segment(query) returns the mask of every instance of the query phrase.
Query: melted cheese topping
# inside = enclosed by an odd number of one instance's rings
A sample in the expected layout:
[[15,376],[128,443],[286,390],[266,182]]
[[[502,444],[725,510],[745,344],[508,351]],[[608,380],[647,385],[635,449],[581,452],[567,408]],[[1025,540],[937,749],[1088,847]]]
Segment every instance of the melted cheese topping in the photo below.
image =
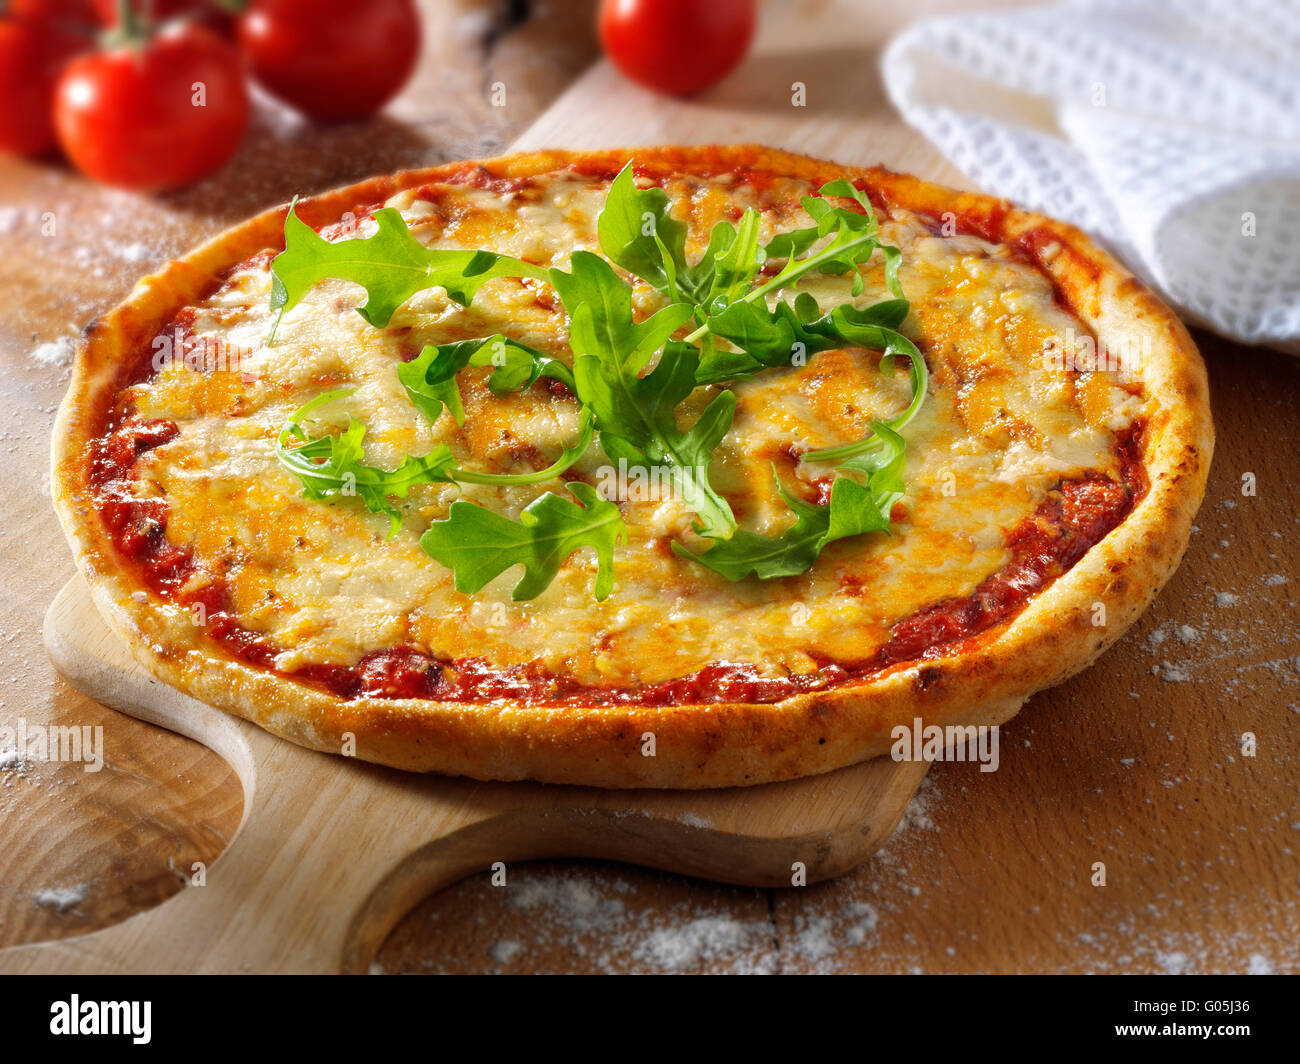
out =
[[[1008,250],[969,236],[939,238],[918,218],[897,210],[882,226],[882,239],[903,249],[901,280],[914,310],[902,329],[920,346],[931,368],[931,395],[907,431],[907,495],[892,532],[832,544],[808,573],[790,579],[733,583],[671,553],[668,537],[689,535],[692,514],[675,498],[633,497],[622,503],[630,540],[616,551],[617,587],[603,603],[593,600],[594,552],[573,555],[540,598],[516,604],[509,595],[522,570],[509,570],[473,597],[454,591],[452,573],[420,551],[417,538],[461,496],[513,517],[543,491],[563,491],[560,482],[516,488],[427,484],[402,501],[403,527],[389,539],[387,519],[356,504],[311,502],[274,456],[275,437],[294,409],[325,389],[351,385],[352,396],[321,411],[313,432],[336,431],[351,413],[367,423],[367,462],[389,468],[446,441],[464,467],[504,473],[543,468],[577,432],[577,404],[539,387],[498,400],[486,388],[487,369],[461,372],[467,422],[458,429],[448,412],[429,425],[406,397],[394,370],[424,346],[503,332],[568,361],[566,318],[550,286],[504,278],[484,284],[471,308],[460,308],[438,288],[414,296],[382,331],[368,326],[355,310],[365,293],[347,282],[324,282],[286,316],[269,349],[271,275],[264,260],[244,265],[195,309],[193,337],[217,355],[215,368],[176,361],[131,390],[140,417],[173,419],[180,434],[142,458],[133,491],[169,500],[168,539],[195,551],[195,582],[224,579],[242,624],[285,648],[275,663],[287,672],[313,663],[352,664],[369,651],[409,644],[440,659],[479,657],[496,666],[533,662],[582,683],[619,685],[675,679],[718,661],[751,663],[762,675],[812,672],[819,656],[848,663],[870,658],[894,623],[936,600],[967,594],[1009,559],[1004,533],[1026,518],[1062,477],[1117,468],[1114,433],[1141,411],[1140,387],[1056,367],[1042,355],[1055,338],[1087,330],[1055,301],[1047,278]],[[772,485],[773,462],[786,483],[811,499],[831,468],[793,461],[788,454],[857,439],[908,402],[906,374],[881,375],[875,352],[823,352],[798,368],[768,372],[734,387],[738,401],[734,426],[714,457],[713,480],[747,528],[775,535],[792,520]],[[595,226],[607,186],[599,180],[559,171],[506,194],[460,185],[434,185],[390,200],[428,246],[490,248],[546,266],[565,266],[573,249],[597,249]],[[816,190],[786,178],[756,188],[726,176],[676,179],[665,186],[691,231],[689,251],[700,254],[713,223],[753,205],[763,213],[764,235],[809,223],[798,198]],[[817,276],[801,284],[825,309],[849,299],[847,278]],[[861,306],[887,297],[879,255],[866,270]],[[597,445],[575,469],[596,484],[610,462]],[[638,315],[651,313],[663,300],[642,283],[634,297]],[[693,419],[718,389],[700,389],[684,406]]]

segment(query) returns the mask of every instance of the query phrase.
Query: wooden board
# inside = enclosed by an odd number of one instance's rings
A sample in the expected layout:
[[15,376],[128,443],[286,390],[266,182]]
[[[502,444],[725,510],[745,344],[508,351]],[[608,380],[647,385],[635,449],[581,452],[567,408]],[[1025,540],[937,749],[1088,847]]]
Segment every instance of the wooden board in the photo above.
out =
[[0,970],[12,972],[364,972],[387,932],[420,898],[474,872],[496,872],[506,886],[513,863],[561,854],[623,860],[733,883],[768,886],[789,885],[800,866],[807,883],[835,876],[861,863],[888,837],[924,776],[927,765],[882,759],[802,781],[711,791],[619,791],[526,784],[495,784],[406,773],[299,748],[157,682],[137,665],[99,615],[80,576],[63,588],[46,617],[45,640],[55,666],[74,686],[103,704],[194,739],[221,755],[239,775],[244,791],[243,821],[229,848],[198,883],[162,905],[115,927],[85,936],[0,951]]
[[[391,933],[377,957],[385,971],[834,970],[879,972],[1300,970],[1300,746],[1294,739],[1300,696],[1300,630],[1293,601],[1300,567],[1294,494],[1300,423],[1300,363],[1197,333],[1210,370],[1218,443],[1205,509],[1184,565],[1143,621],[1091,671],[1034,699],[1004,730],[1001,769],[987,776],[971,765],[937,764],[927,776],[926,804],[875,861],[809,890],[748,891],[617,867],[551,861],[512,869],[509,891],[477,875],[418,905]],[[538,5],[536,15],[502,24],[495,0],[426,4],[426,56],[416,81],[377,128],[298,129],[263,111],[240,165],[191,192],[152,201],[97,189],[54,165],[0,162],[0,283],[10,298],[0,312],[0,387],[9,403],[6,519],[0,526],[0,671],[24,678],[0,691],[0,720],[106,725],[106,771],[85,776],[77,765],[39,764],[0,776],[0,945],[76,934],[120,920],[176,891],[194,859],[211,864],[240,826],[241,784],[218,757],[191,741],[101,708],[54,675],[40,643],[40,616],[72,570],[43,489],[50,418],[63,388],[59,370],[31,359],[33,346],[68,334],[117,301],[140,273],[265,205],[378,171],[503,150],[594,55],[589,4]],[[943,0],[898,5],[770,0],[754,58],[716,91],[684,104],[649,96],[598,66],[537,122],[519,144],[631,144],[668,140],[750,139],[856,162],[878,162],[960,187],[971,185],[890,110],[877,75],[878,48],[906,22],[955,5]],[[743,930],[729,949],[657,953],[643,947],[684,928]],[[536,901],[576,896],[619,917],[593,921],[585,908]],[[498,81],[507,87],[506,107],[491,106],[487,90]],[[1088,882],[1097,859],[1110,869],[1105,889]],[[1257,757],[1240,755],[1244,731],[1259,736]],[[58,236],[40,235],[43,212],[58,215]],[[805,83],[808,107],[791,106],[793,82]],[[79,900],[65,906],[48,888],[66,888]],[[1244,474],[1258,481],[1256,496],[1241,495]]]

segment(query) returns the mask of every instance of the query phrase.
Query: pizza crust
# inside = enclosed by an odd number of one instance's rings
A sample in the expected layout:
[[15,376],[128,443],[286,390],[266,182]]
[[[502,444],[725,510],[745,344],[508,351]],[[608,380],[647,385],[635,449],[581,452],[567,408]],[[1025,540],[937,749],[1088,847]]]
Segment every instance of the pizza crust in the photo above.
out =
[[[1075,228],[986,197],[951,190],[877,168],[846,167],[774,150],[743,146],[578,152],[542,152],[406,172],[338,189],[298,203],[297,214],[313,227],[333,221],[343,212],[478,165],[503,178],[539,174],[575,163],[618,170],[633,154],[645,172],[761,170],[814,181],[840,175],[866,180],[890,205],[939,217],[950,211],[997,242],[1030,241],[1061,297],[1104,345],[1108,336],[1138,337],[1146,356],[1142,376],[1152,403],[1141,442],[1149,489],[1125,520],[1007,624],[976,637],[951,654],[776,702],[576,707],[362,698],[349,701],[240,662],[197,640],[187,610],[142,592],[89,504],[88,447],[114,398],[123,362],[151,339],[179,308],[202,297],[221,272],[268,247],[281,246],[286,205],[242,223],[139,283],[125,302],[87,327],[54,432],[53,485],[60,519],[100,610],[146,669],[186,693],[304,746],[336,754],[352,734],[360,758],[404,769],[464,775],[482,780],[532,780],[597,786],[698,788],[756,784],[830,771],[889,751],[896,724],[998,724],[1012,717],[1030,694],[1068,678],[1090,664],[1134,622],[1179,564],[1203,493],[1214,441],[1204,365],[1183,325],[1149,290]],[[642,756],[642,736],[655,734],[655,757]],[[1096,602],[1106,604],[1106,626],[1092,625]]]

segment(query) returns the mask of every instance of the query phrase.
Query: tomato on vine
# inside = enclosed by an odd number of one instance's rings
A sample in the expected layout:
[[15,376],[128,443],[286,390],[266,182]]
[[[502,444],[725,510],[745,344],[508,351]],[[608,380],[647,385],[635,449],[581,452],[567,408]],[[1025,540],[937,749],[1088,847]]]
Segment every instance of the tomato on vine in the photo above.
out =
[[55,121],[61,146],[77,168],[98,181],[130,189],[153,191],[183,187],[217,170],[236,152],[247,126],[250,107],[241,58],[230,44],[198,22],[187,20],[167,23],[157,30],[141,25],[129,4],[121,2],[119,26],[102,48],[72,62],[60,76],[55,96]]
[[10,5],[0,5],[0,131],[0,151],[29,156],[45,155],[56,146],[57,140],[52,114],[55,87],[61,72],[70,59],[89,45],[89,37],[77,32],[76,20],[70,17],[71,7],[47,1],[23,0]]
[[401,89],[413,71],[420,50],[420,20],[412,0],[254,0],[238,20],[237,38],[258,83],[273,95],[315,119],[332,122],[359,120],[373,115]]

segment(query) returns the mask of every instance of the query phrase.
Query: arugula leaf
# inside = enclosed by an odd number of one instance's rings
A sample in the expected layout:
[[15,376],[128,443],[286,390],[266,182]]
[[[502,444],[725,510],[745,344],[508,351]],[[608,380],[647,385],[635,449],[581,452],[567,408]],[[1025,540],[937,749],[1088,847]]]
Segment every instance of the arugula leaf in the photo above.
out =
[[767,258],[767,253],[758,243],[761,215],[754,208],[747,208],[736,227],[722,221],[714,225],[706,251],[700,260],[691,270],[698,291],[704,296],[700,301],[708,307],[720,303],[724,305],[740,297],[754,280]]
[[[902,298],[902,292],[897,280],[897,265],[901,255],[896,248],[881,245],[875,240],[878,224],[874,211],[865,195],[847,180],[840,178],[825,184],[815,197],[803,197],[800,202],[814,222],[813,226],[778,234],[763,249],[770,258],[788,258],[787,267],[775,278],[785,285],[791,278],[781,276],[796,264],[813,261],[795,259],[820,239],[833,235],[833,239],[814,256],[816,266],[823,274],[843,274],[853,270],[879,249],[885,253],[887,283],[893,295]],[[836,206],[827,200],[828,195],[852,199],[863,209],[859,212]],[[860,295],[863,289],[860,276],[855,276],[852,295]]]
[[[870,453],[879,447],[883,429],[897,434],[913,420],[924,401],[928,390],[928,370],[924,359],[912,344],[900,335],[904,346],[887,349],[880,362],[880,372],[888,372],[894,367],[897,353],[908,355],[909,380],[912,396],[908,406],[896,416],[884,422],[874,423],[872,434],[858,441],[840,446],[807,452],[801,458],[806,461],[823,462],[840,462],[843,468],[857,468],[865,470],[870,467]],[[855,462],[845,461],[856,456],[864,456]]]
[[[725,316],[738,302],[765,307],[764,299],[768,293],[791,285],[814,268],[824,274],[852,273],[851,292],[855,298],[865,290],[859,266],[880,250],[885,258],[886,283],[896,300],[886,301],[887,305],[903,301],[903,318],[907,311],[898,275],[901,253],[897,248],[880,244],[876,237],[878,227],[874,212],[865,196],[846,180],[840,179],[823,185],[817,197],[804,197],[801,202],[815,222],[813,226],[780,234],[759,251],[762,256],[787,259],[786,263],[771,279],[747,292],[738,300],[718,300],[710,309],[712,314],[686,340],[693,343],[712,330],[720,317],[722,328],[736,328],[738,315],[748,322],[758,320],[747,312],[735,312],[729,326]],[[863,213],[832,205],[824,198],[827,194],[853,198],[863,209]],[[798,298],[794,309],[787,312],[793,321],[808,321],[815,315],[800,307]],[[804,258],[797,257],[824,237],[831,237],[820,249]],[[843,313],[855,309],[847,304],[835,309]],[[811,295],[800,293],[805,305],[812,301]],[[887,317],[895,311],[885,311]]]
[[325,278],[337,278],[361,284],[367,291],[367,301],[357,310],[373,327],[385,327],[398,307],[417,292],[434,287],[443,287],[453,301],[467,307],[480,286],[492,278],[511,276],[545,280],[546,274],[542,268],[520,260],[486,251],[434,249],[426,247],[415,238],[396,209],[384,207],[373,214],[378,229],[372,236],[329,242],[298,217],[292,205],[285,219],[285,249],[272,261],[273,285],[271,309],[281,311],[268,342],[272,341],[282,315],[299,303],[309,290]]
[[461,499],[451,505],[447,519],[434,522],[420,540],[421,548],[438,562],[454,570],[456,590],[473,594],[511,566],[522,564],[526,571],[511,593],[515,602],[534,598],[550,585],[563,562],[575,551],[585,548],[595,549],[599,565],[593,589],[596,600],[607,598],[614,585],[613,548],[626,539],[626,527],[616,504],[601,498],[595,487],[576,481],[566,487],[584,505],[580,506],[554,493],[545,493],[523,510],[517,522]]
[[401,525],[401,513],[389,500],[389,496],[406,497],[411,487],[425,483],[451,480],[456,461],[446,444],[440,444],[425,456],[407,456],[397,468],[390,471],[364,464],[363,442],[366,431],[364,423],[350,415],[347,428],[339,435],[309,438],[300,424],[319,407],[351,393],[351,389],[337,389],[317,396],[296,410],[278,434],[275,451],[281,465],[301,480],[306,498],[322,501],[358,496],[371,512],[388,514],[390,518],[390,538]]
[[[343,433],[311,440],[299,424],[313,409],[347,392],[326,392],[299,409],[280,433],[276,449],[281,463],[302,480],[307,497],[326,500],[357,494],[371,511],[390,514],[392,535],[401,522],[392,501],[420,482],[441,481],[505,485],[542,483],[570,468],[588,449],[596,431],[609,457],[668,472],[677,491],[698,517],[694,530],[713,544],[698,556],[675,541],[673,550],[733,580],[790,576],[806,571],[830,542],[890,527],[889,509],[903,494],[904,441],[898,432],[915,416],[926,395],[929,375],[918,349],[898,331],[909,311],[898,277],[901,253],[879,243],[877,219],[866,197],[845,179],[830,182],[802,202],[813,224],[760,243],[761,215],[747,209],[735,225],[719,221],[697,263],[685,261],[686,225],[670,215],[671,202],[662,188],[636,189],[630,163],[612,182],[598,222],[599,243],[607,258],[668,296],[671,304],[641,323],[632,316],[632,290],[603,258],[575,250],[569,271],[547,270],[493,252],[425,249],[394,210],[377,211],[375,235],[330,244],[289,211],[285,224],[286,249],[274,262],[273,306],[283,314],[325,276],[354,281],[367,290],[362,317],[381,328],[414,292],[439,285],[464,306],[490,277],[521,276],[551,281],[568,313],[573,368],[503,334],[428,347],[397,373],[410,400],[433,422],[447,408],[459,425],[466,417],[455,375],[468,366],[494,366],[488,385],[498,397],[528,387],[543,375],[563,382],[582,402],[578,438],[546,469],[520,474],[479,473],[458,468],[446,444],[389,472],[363,463],[364,424],[351,417]],[[777,479],[777,490],[795,516],[792,526],[776,537],[739,529],[729,504],[708,483],[711,457],[732,424],[737,400],[731,391],[718,392],[692,426],[679,426],[677,409],[698,387],[718,385],[845,345],[880,349],[882,372],[890,372],[898,356],[907,355],[912,397],[907,407],[859,441],[804,454],[803,460],[840,463],[828,502],[820,507],[796,498]],[[605,598],[613,588],[612,548],[627,536],[619,508],[579,481],[567,486],[581,506],[551,492],[532,502],[514,522],[462,499],[420,541],[429,556],[453,568],[458,590],[473,592],[517,563],[526,570],[513,592],[516,601],[540,595],[572,552],[589,546],[597,551],[596,598]],[[865,290],[860,267],[880,250],[891,298],[862,309],[846,303],[824,312],[809,292],[768,307],[767,296],[812,272],[852,275],[853,296]],[[768,259],[786,260],[767,280],[755,283]],[[671,336],[692,319],[697,327],[682,341]],[[837,205],[833,197],[851,198],[859,209]]]
[[633,165],[630,161],[611,183],[596,227],[601,250],[610,261],[645,280],[661,292],[673,294],[677,284],[686,279],[685,247],[686,225],[670,216],[670,200],[661,188],[638,189],[634,183]]
[[734,582],[752,575],[764,580],[798,575],[810,569],[828,543],[864,533],[890,530],[890,509],[905,493],[903,478],[905,448],[904,439],[882,422],[874,425],[879,450],[848,461],[842,466],[867,475],[866,486],[842,475],[834,479],[828,504],[816,505],[794,497],[776,479],[777,490],[796,517],[795,523],[779,536],[765,536],[739,528],[729,540],[720,541],[701,554],[694,554],[675,540],[671,545],[675,553],[701,564]]
[[747,377],[762,369],[801,364],[798,360],[826,350],[848,346],[878,348],[886,353],[913,354],[916,348],[894,328],[908,315],[907,300],[888,300],[859,310],[848,303],[819,316],[818,302],[808,293],[800,293],[793,306],[780,300],[770,311],[764,303],[734,302],[707,323],[710,332],[737,346],[740,351],[717,350],[702,360],[697,384],[707,384]]
[[[690,429],[682,433],[676,422],[674,408],[695,389],[699,352],[688,344],[668,342],[669,335],[691,317],[692,309],[688,304],[671,304],[640,324],[633,321],[630,289],[599,256],[580,250],[571,257],[571,274],[552,269],[551,280],[570,316],[570,342],[574,355],[574,375],[579,398],[592,407],[606,453],[634,465],[666,469],[685,502],[694,510],[708,534],[724,538],[736,527],[729,504],[709,485],[708,468],[712,453],[731,425],[735,404],[734,393],[720,392]],[[641,372],[659,347],[665,348],[654,370],[643,377]]]
[[590,407],[583,406],[580,411],[578,440],[573,444],[564,446],[560,455],[549,467],[528,473],[506,474],[481,473],[458,468],[454,472],[454,479],[459,482],[502,485],[519,485],[543,483],[558,476],[580,460],[592,444],[594,429],[594,417]]
[[605,257],[676,301],[706,305],[720,298],[729,301],[736,298],[750,285],[766,258],[757,240],[762,216],[752,208],[745,211],[737,227],[722,221],[714,226],[705,252],[697,263],[689,264],[685,257],[686,225],[671,217],[669,196],[659,187],[636,188],[631,162],[611,182],[597,225],[599,244]]
[[574,392],[575,386],[572,372],[562,362],[522,343],[499,334],[488,337],[425,347],[416,359],[398,366],[398,377],[406,393],[431,423],[436,422],[444,406],[450,410],[457,425],[463,425],[465,415],[455,377],[456,373],[468,366],[496,366],[488,382],[494,394],[499,396],[523,390],[542,377],[559,380]]
[[[563,363],[521,343],[497,334],[487,338],[426,347],[416,359],[398,366],[397,374],[406,393],[431,423],[436,422],[445,405],[458,425],[463,425],[465,413],[454,375],[468,365],[497,367],[489,378],[489,388],[498,396],[522,390],[543,376],[562,381],[572,391],[576,390],[573,374]],[[590,407],[583,406],[580,413],[579,438],[575,444],[564,447],[558,459],[545,469],[524,474],[487,474],[456,468],[454,478],[460,482],[507,485],[542,483],[557,476],[577,462],[590,447],[594,430],[594,416]]]

